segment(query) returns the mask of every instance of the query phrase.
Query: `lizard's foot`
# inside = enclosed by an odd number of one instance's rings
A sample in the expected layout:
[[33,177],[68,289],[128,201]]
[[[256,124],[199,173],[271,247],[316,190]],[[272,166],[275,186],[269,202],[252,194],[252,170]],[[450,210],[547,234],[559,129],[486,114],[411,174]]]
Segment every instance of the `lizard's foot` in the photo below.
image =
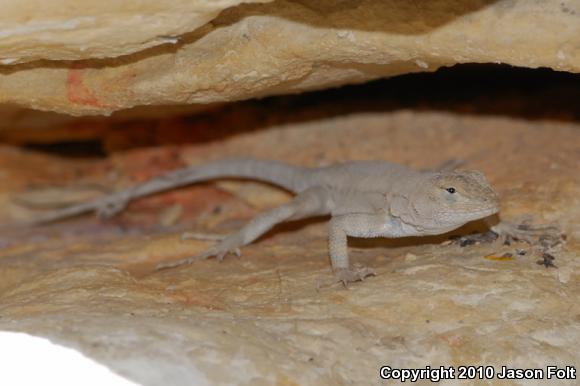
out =
[[165,263],[161,263],[156,266],[157,270],[175,267],[182,265],[188,265],[196,261],[205,259],[214,256],[221,262],[227,254],[234,254],[239,257],[241,254],[240,248],[243,244],[236,235],[231,235],[226,237],[220,242],[214,245],[203,252],[197,255],[182,259]]
[[492,227],[492,231],[499,235],[500,240],[505,244],[509,245],[514,241],[522,241],[532,245],[538,245],[546,249],[551,248],[563,243],[565,239],[565,235],[560,230],[557,226],[551,225],[533,225],[531,218],[527,217],[516,223],[502,222]]
[[354,265],[352,269],[348,268],[342,268],[336,269],[334,273],[336,280],[346,286],[349,283],[361,281],[370,276],[376,276],[376,273],[374,269],[358,265]]
[[221,262],[227,254],[234,254],[239,257],[241,256],[240,246],[241,247],[245,245],[239,233],[235,233],[227,236],[219,235],[195,234],[199,240],[200,235],[206,239],[217,240],[219,242],[206,250],[195,257],[196,260],[205,259],[214,256]]
[[109,202],[99,206],[96,210],[96,214],[99,219],[107,219],[112,217],[118,213],[125,209],[127,203],[123,202]]
[[130,199],[128,196],[124,198],[119,198],[109,199],[104,201],[97,206],[95,210],[96,214],[99,219],[108,219],[114,216],[125,209],[129,203]]
[[551,248],[563,243],[565,236],[556,225],[537,225],[533,224],[531,218],[527,217],[515,223],[507,222],[501,222],[493,226],[486,232],[457,237],[452,237],[451,241],[462,247],[476,244],[496,242],[506,245],[510,245],[514,242],[524,242],[532,246],[539,246],[545,249]]

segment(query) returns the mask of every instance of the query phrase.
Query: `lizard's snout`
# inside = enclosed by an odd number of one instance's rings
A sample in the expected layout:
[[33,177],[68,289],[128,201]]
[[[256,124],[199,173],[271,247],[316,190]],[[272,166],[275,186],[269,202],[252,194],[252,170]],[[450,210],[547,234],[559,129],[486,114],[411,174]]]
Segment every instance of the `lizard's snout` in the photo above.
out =
[[493,191],[491,191],[489,195],[484,198],[484,202],[486,202],[492,209],[499,210],[500,202],[500,200],[498,194]]

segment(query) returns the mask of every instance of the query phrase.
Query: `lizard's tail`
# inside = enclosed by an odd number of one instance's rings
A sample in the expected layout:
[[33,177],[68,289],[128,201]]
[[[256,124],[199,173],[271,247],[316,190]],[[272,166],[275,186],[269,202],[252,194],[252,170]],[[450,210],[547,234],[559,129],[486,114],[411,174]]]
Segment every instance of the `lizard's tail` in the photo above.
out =
[[257,180],[267,182],[293,192],[301,191],[304,187],[305,174],[310,169],[274,161],[238,158],[215,161],[204,164],[192,166],[163,174],[133,188],[133,194],[146,195],[169,189],[185,186],[198,182],[224,178],[239,178]]
[[298,192],[304,189],[306,184],[306,175],[309,169],[273,161],[246,159],[227,159],[184,168],[163,174],[127,190],[111,193],[88,202],[76,204],[44,214],[35,219],[31,223],[46,223],[88,212],[95,211],[102,217],[110,217],[123,209],[133,199],[184,186],[199,182],[222,178],[244,178],[268,182],[293,192]]

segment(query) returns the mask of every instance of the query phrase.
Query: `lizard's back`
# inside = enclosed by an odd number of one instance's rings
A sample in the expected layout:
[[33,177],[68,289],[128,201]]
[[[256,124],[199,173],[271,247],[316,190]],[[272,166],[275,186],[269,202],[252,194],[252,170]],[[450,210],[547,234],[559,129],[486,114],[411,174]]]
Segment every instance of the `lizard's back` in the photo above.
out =
[[306,181],[308,186],[304,188],[319,187],[325,190],[330,200],[331,211],[333,215],[345,213],[375,213],[385,207],[386,197],[396,185],[414,178],[422,173],[404,166],[383,161],[352,161],[311,170]]
[[394,184],[403,180],[411,178],[421,173],[405,166],[384,161],[352,161],[315,169],[311,170],[307,183],[308,187],[319,186],[331,189],[342,190],[353,190],[369,192],[379,192],[383,193],[390,190]]

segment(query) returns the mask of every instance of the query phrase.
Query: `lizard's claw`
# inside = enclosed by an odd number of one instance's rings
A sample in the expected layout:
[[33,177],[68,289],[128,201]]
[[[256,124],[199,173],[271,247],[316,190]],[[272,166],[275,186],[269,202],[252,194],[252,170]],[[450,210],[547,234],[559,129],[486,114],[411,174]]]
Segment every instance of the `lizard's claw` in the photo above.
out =
[[376,276],[376,271],[372,268],[356,265],[352,269],[348,268],[342,268],[336,269],[334,273],[336,278],[337,282],[341,282],[345,287],[350,283],[354,282],[361,281],[370,276]]
[[219,244],[198,255],[199,259],[203,259],[211,257],[211,256],[215,256],[217,260],[221,262],[225,257],[225,256],[229,254],[233,254],[240,258],[241,254],[241,251],[239,247],[235,247],[231,249],[222,249]]

